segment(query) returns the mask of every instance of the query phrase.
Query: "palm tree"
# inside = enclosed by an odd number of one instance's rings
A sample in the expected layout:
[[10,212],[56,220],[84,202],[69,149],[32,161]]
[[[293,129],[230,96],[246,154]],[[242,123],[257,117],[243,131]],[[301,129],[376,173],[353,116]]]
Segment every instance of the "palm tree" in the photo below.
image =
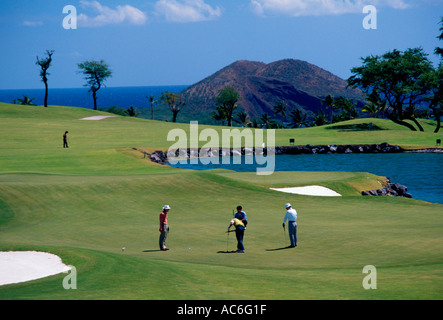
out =
[[251,122],[249,121],[249,117],[247,113],[244,111],[239,111],[237,114],[237,118],[239,119],[234,119],[235,122],[240,124],[244,127],[249,127],[251,126]]
[[138,110],[132,106],[126,110],[126,114],[132,117],[138,117],[136,116],[140,115],[140,111],[139,113]]
[[[441,25],[440,29],[438,30],[441,32],[439,36],[437,36],[437,39],[442,40],[443,40],[443,17],[441,17],[440,25]],[[440,58],[443,59],[443,48],[437,47],[436,47],[434,52],[436,55],[440,55]]]
[[374,91],[369,95],[367,99],[370,103],[370,105],[366,105],[362,110],[362,112],[367,112],[372,116],[379,118],[379,116],[384,117],[384,114],[387,108],[386,100],[381,99],[379,95]]
[[431,79],[433,90],[432,88],[431,96],[426,97],[426,99],[429,103],[429,107],[432,111],[433,115],[437,122],[437,126],[434,133],[438,133],[440,129],[441,125],[441,118],[443,115],[443,63],[440,63],[439,67],[431,74]]
[[35,98],[31,98],[31,100],[27,95],[23,95],[23,99],[21,99],[19,98],[14,100],[14,104],[26,105],[30,105],[35,106],[35,104],[31,102],[36,99]]
[[373,117],[378,118],[379,116],[379,109],[377,105],[373,104],[367,104],[362,110],[362,112],[368,113],[370,117]]
[[286,104],[281,101],[274,106],[274,112],[276,115],[280,113],[283,118],[285,117],[286,113]]
[[325,112],[321,109],[319,109],[317,113],[314,116],[314,125],[319,126],[323,125],[328,124],[328,121]]
[[224,121],[227,120],[227,115],[226,117],[225,109],[223,107],[219,106],[217,106],[216,109],[217,112],[212,112],[212,118],[216,120],[216,121],[220,121],[222,122],[222,126],[224,126]]
[[254,118],[252,121],[251,126],[254,128],[258,128],[259,126],[259,122],[258,124],[257,118]]
[[326,106],[326,110],[331,110],[331,123],[334,116],[334,99],[332,95],[330,94],[326,96],[325,99],[322,100],[321,103],[322,104]]
[[219,94],[215,98],[217,105],[224,109],[224,113],[228,122],[228,126],[232,126],[233,112],[237,107],[237,103],[241,98],[237,90],[232,87],[225,87],[219,91]]
[[261,117],[260,118],[261,123],[262,121],[262,125],[266,127],[267,128],[268,128],[273,125],[274,121],[269,116],[267,113],[263,113]]
[[154,120],[154,104],[157,104],[158,102],[159,101],[155,100],[155,96],[153,95],[148,96],[150,97],[146,96],[146,97],[148,100],[150,104],[151,108],[151,119]]
[[334,99],[334,103],[333,106],[334,110],[339,111],[340,111],[338,117],[337,116],[338,121],[349,120],[354,119],[358,117],[358,113],[355,107],[356,103],[342,96],[338,96],[340,97]]
[[302,110],[298,108],[291,111],[289,116],[290,120],[290,124],[291,128],[299,128],[303,125],[307,125],[307,113],[302,111]]

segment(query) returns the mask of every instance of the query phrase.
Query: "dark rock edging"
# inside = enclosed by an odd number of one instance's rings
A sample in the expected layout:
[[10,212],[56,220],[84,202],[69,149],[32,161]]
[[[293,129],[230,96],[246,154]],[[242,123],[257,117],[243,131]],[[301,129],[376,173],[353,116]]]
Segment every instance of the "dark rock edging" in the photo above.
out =
[[275,147],[275,154],[320,154],[339,153],[343,153],[347,154],[352,153],[395,153],[404,152],[404,150],[397,145],[391,145],[387,143],[383,143],[379,144],[366,144],[344,145],[311,145],[309,144],[305,146],[279,146]]
[[147,154],[151,161],[156,162],[154,163],[165,164],[168,160],[167,153],[160,150],[157,150],[150,154]]
[[443,153],[443,148],[426,148],[425,149],[407,150],[403,152],[412,153]]
[[363,191],[360,193],[364,196],[393,196],[397,197],[414,198],[411,194],[407,192],[407,187],[398,183],[391,183],[389,177],[387,180],[387,186],[383,188],[375,190]]
[[407,150],[403,149],[397,145],[391,145],[385,142],[380,144],[372,144],[324,145],[313,145],[283,146],[270,147],[266,148],[243,147],[239,149],[216,149],[218,148],[193,149],[189,148],[164,151],[158,150],[150,154],[145,152],[145,156],[149,157],[151,161],[162,164],[165,164],[168,160],[168,155],[185,159],[199,158],[202,154],[205,157],[251,155],[259,155],[272,153],[276,155],[285,154],[331,154],[372,153],[393,153],[412,152],[419,153],[428,152],[443,153],[443,149],[439,148],[433,148],[414,150]]
[[168,161],[168,152],[173,156],[185,159],[197,158],[202,155],[205,157],[214,156],[260,155],[264,154],[273,153],[276,155],[285,154],[319,154],[342,153],[346,154],[353,153],[395,153],[404,152],[403,149],[396,145],[391,145],[387,143],[383,143],[379,144],[336,145],[310,145],[310,144],[303,146],[280,146],[257,149],[253,147],[243,147],[239,149],[200,149],[190,149],[192,148],[171,150],[166,152],[158,150],[146,155],[154,162],[163,164]]

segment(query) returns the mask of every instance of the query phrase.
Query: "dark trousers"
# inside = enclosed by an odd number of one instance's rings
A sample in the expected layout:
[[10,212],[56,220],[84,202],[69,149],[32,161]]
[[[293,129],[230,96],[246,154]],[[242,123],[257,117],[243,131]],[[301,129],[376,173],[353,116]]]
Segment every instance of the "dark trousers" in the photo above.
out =
[[292,246],[296,246],[297,244],[297,223],[295,222],[291,222],[291,220],[288,224],[288,229],[289,237],[291,245]]
[[243,242],[244,232],[244,228],[236,228],[236,236],[238,244],[237,245],[237,249],[240,250],[245,250],[244,247]]
[[162,226],[162,230],[160,234],[159,241],[159,246],[161,250],[167,249],[166,248],[165,242],[168,235],[169,229],[168,225],[164,224]]

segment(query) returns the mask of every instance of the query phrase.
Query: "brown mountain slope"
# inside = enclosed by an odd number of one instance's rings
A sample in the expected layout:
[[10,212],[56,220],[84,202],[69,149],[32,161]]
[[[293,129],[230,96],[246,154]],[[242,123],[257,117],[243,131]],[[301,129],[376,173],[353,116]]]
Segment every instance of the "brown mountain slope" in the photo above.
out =
[[266,112],[270,115],[274,114],[273,107],[281,101],[287,104],[287,112],[297,107],[316,112],[321,106],[321,100],[329,94],[337,97],[341,95],[361,102],[364,98],[360,91],[346,88],[347,82],[327,71],[304,61],[291,59],[286,59],[267,64],[260,62],[243,60],[237,61],[195,84],[185,89],[182,93],[189,112],[194,113],[214,111],[216,106],[214,97],[218,94],[220,90],[228,86],[232,86],[239,92],[241,99],[237,105],[243,107],[250,117],[256,117]]

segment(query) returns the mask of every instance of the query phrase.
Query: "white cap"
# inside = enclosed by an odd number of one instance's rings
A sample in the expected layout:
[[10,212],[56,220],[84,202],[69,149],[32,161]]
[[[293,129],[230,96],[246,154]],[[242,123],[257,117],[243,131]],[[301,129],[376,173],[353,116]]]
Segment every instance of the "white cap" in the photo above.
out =
[[287,209],[290,207],[291,207],[293,206],[289,203],[286,203],[285,206],[286,210]]
[[170,209],[169,205],[165,205],[164,204],[163,209]]

